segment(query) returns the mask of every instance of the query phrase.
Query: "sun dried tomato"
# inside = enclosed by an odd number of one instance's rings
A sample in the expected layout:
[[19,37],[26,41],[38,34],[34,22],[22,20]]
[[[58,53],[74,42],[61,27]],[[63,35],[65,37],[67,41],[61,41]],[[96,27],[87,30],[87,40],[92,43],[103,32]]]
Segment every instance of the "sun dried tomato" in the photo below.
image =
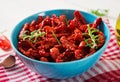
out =
[[86,23],[85,19],[79,11],[75,11],[74,14],[75,19],[76,17],[77,22],[81,24],[82,25],[86,24]]
[[7,50],[11,49],[11,45],[9,40],[5,35],[1,35],[0,38],[0,47],[1,49],[6,51]]
[[81,47],[85,47],[85,42],[83,41],[81,41],[78,47],[80,48]]
[[40,61],[48,62],[48,59],[44,57],[42,57],[41,56]]
[[25,23],[22,29],[19,34],[18,39],[22,39],[22,35],[26,32],[25,31],[29,29],[29,24],[27,23]]
[[83,53],[82,55],[81,50],[77,49],[79,50],[75,50],[74,54],[75,52],[75,59],[77,59],[77,60],[82,58],[83,57]]
[[97,18],[94,22],[92,26],[92,27],[97,28],[97,26],[101,23],[102,19],[103,18]]
[[64,36],[63,35],[60,39],[60,43],[61,42],[63,47],[71,50],[75,50],[76,46],[73,42],[66,40],[68,39]]
[[53,59],[56,60],[56,59],[60,54],[59,49],[55,47],[54,47],[50,49],[50,54]]
[[76,22],[73,20],[72,19],[67,27],[70,32],[74,30],[76,26]]

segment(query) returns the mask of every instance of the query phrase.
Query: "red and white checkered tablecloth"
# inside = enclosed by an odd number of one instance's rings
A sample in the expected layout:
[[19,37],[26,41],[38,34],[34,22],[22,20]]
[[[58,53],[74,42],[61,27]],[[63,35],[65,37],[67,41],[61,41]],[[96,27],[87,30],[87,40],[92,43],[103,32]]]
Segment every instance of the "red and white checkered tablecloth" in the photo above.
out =
[[14,54],[16,56],[17,62],[16,60],[16,65],[14,67],[7,69],[2,68],[4,67],[0,67],[0,82],[120,82],[120,50],[116,42],[115,37],[115,33],[113,27],[110,25],[108,20],[105,21],[108,26],[110,29],[111,34],[110,37],[110,41],[107,47],[107,48],[102,56],[98,62],[90,69],[86,72],[82,74],[79,76],[73,78],[62,80],[58,80],[50,79],[46,78],[41,75],[39,75],[33,72],[24,65],[13,51],[10,52],[5,54],[0,54],[0,58],[2,58],[9,54]]

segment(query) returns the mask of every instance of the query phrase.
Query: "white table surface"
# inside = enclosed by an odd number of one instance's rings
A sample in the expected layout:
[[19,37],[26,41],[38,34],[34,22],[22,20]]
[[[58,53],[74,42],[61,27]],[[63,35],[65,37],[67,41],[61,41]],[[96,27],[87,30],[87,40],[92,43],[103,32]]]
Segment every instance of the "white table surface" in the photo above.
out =
[[[101,0],[0,0],[0,32],[6,30],[6,32],[4,33],[9,39],[10,37],[10,35],[12,30],[18,22],[24,18],[37,12],[44,11],[44,10],[59,9],[72,9],[88,11],[88,9],[109,9],[109,13],[110,19],[109,17],[110,22],[114,29],[115,25],[116,19],[120,12],[120,0],[103,0],[105,1]],[[1,51],[0,49],[0,54],[3,53],[2,49]]]

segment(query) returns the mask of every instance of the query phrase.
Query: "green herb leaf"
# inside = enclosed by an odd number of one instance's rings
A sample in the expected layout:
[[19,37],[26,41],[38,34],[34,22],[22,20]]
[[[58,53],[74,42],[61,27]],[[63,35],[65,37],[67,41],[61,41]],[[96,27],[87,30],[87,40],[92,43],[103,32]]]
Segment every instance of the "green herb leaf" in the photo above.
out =
[[101,10],[102,9],[97,9],[95,10],[91,9],[90,12],[95,15],[98,16],[103,17],[108,15],[109,11],[110,10],[105,9]]
[[44,37],[46,33],[45,32],[41,32],[41,29],[36,30],[32,31],[29,35],[27,29],[22,36],[23,40],[28,39],[32,42],[34,43],[37,42],[38,37]]
[[98,40],[98,35],[94,35],[94,33],[100,31],[98,30],[93,28],[88,25],[87,27],[88,31],[88,35],[91,37],[87,39],[84,39],[85,42],[87,46],[89,46],[91,48],[96,48],[97,46],[97,42],[100,42],[96,40]]
[[68,21],[66,17],[65,21],[66,25],[68,25]]
[[61,44],[56,35],[52,30],[52,34],[58,43],[60,46]]

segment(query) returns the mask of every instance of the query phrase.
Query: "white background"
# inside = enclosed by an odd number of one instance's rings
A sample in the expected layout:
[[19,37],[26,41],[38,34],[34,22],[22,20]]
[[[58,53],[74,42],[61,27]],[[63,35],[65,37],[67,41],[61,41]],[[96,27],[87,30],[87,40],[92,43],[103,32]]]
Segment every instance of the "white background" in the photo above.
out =
[[[0,32],[6,30],[6,32],[4,33],[9,39],[10,37],[10,35],[12,30],[18,22],[22,20],[24,18],[35,13],[42,11],[54,9],[72,9],[88,11],[90,9],[109,9],[109,13],[110,19],[109,17],[110,22],[114,29],[115,25],[116,19],[118,16],[120,12],[120,0],[0,0]],[[2,49],[1,51],[0,49],[0,54],[3,53]]]

